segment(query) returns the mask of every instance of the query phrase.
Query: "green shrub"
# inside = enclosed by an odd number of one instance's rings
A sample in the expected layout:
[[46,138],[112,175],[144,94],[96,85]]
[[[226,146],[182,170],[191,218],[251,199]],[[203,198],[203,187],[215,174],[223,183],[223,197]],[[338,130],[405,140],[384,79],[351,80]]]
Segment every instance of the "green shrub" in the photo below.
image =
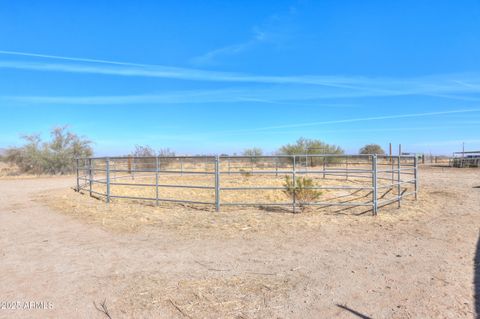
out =
[[259,162],[259,158],[258,157],[263,155],[263,151],[262,149],[257,147],[252,147],[254,148],[246,149],[242,152],[243,156],[249,156],[252,163],[256,163]]
[[385,152],[380,145],[376,144],[368,144],[364,146],[359,150],[359,154],[371,154],[384,155],[385,153]]
[[288,196],[295,199],[301,210],[303,211],[307,203],[312,202],[316,200],[321,196],[322,192],[318,190],[310,188],[316,187],[314,182],[311,178],[303,177],[296,177],[295,182],[288,174],[285,178],[284,189],[285,187],[284,193]]
[[51,140],[43,143],[39,135],[28,135],[22,137],[26,142],[24,146],[7,149],[5,157],[6,161],[16,165],[19,169],[21,173],[40,174],[63,174],[72,173],[75,169],[75,158],[92,156],[91,141],[80,137],[75,134],[68,131],[66,126],[54,128],[51,132]]
[[[283,146],[276,152],[280,155],[299,155],[299,159],[306,154],[311,155],[334,154],[340,155],[344,154],[344,150],[338,146],[329,144],[319,140],[313,139],[300,138],[293,144],[287,144]],[[322,165],[324,159],[327,164],[334,163],[338,163],[342,162],[344,157],[320,157],[312,157],[308,159],[309,165],[314,166]],[[286,160],[291,161],[290,158]]]
[[243,169],[240,169],[240,174],[246,179],[247,179],[253,175],[250,171],[247,171]]

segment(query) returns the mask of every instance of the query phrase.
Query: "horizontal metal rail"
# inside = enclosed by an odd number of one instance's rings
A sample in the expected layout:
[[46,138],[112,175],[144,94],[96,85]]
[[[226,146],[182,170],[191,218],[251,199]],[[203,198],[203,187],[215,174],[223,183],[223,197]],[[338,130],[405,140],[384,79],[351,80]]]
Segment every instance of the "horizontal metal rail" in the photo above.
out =
[[[222,191],[225,190],[285,190],[285,187],[279,187],[271,186],[273,187],[264,186],[261,186],[257,187],[222,187]],[[303,189],[319,190],[324,189],[348,189],[359,190],[366,189],[370,190],[374,187],[366,187],[346,186],[319,186],[315,187],[304,187]]]
[[88,188],[81,187],[80,190],[83,191],[89,192],[96,195],[101,196],[106,196],[106,194],[104,193],[99,192],[95,191],[91,190],[93,191],[91,191],[90,192]]
[[[170,199],[162,198],[158,198],[158,200],[161,201],[166,202],[185,203],[196,204],[209,205],[216,204],[213,202],[208,202],[198,201],[186,200]],[[145,197],[124,196],[116,195],[112,195],[109,197],[114,198],[128,199],[139,200],[152,200],[156,202],[157,198]]]
[[158,157],[158,158],[163,159],[181,159],[181,158],[185,159],[189,158],[196,159],[208,159],[206,158],[214,159],[215,157],[216,156],[204,155],[206,156],[202,155],[186,156],[179,155],[177,156],[143,156],[139,157],[131,156],[117,156],[99,157],[79,158],[80,159],[102,160],[108,159],[113,160],[122,160],[135,159],[133,158],[139,159],[137,158],[146,159],[154,159]]
[[[298,174],[320,174],[327,173],[331,175],[335,174],[339,174],[348,172],[359,173],[371,173],[371,170],[352,169],[350,170],[296,170],[295,172]],[[292,170],[277,170],[279,171],[273,170],[246,170],[244,171],[219,171],[220,174],[261,174],[292,174]]]
[[[352,202],[346,203],[326,202],[312,202],[308,203],[300,203],[300,205],[307,206],[370,206],[373,204],[370,202]],[[291,206],[292,204],[291,202],[269,203],[261,203],[251,202],[247,203],[237,202],[225,202],[221,204],[223,205],[221,206]]]
[[[392,170],[377,170],[378,173],[387,173],[398,172],[399,170],[399,169],[394,169]],[[415,168],[403,168],[401,169],[400,170],[401,171],[412,171],[413,173],[414,169]]]
[[[105,196],[107,204],[112,198],[155,201],[158,206],[158,202],[166,202],[213,205],[219,210],[221,206],[292,206],[294,213],[296,207],[305,206],[345,206],[352,207],[361,206],[372,207],[375,216],[378,207],[387,203],[400,202],[403,197],[413,194],[417,197],[418,191],[418,171],[417,158],[413,156],[320,154],[301,154],[297,155],[249,156],[196,156],[134,157],[130,156],[110,157],[97,157],[77,159],[77,187],[79,191],[87,191],[92,195]],[[293,200],[285,202],[239,202],[220,200],[222,192],[249,191],[285,191],[287,186],[249,185],[230,186],[220,184],[231,183],[238,175],[247,176],[253,175],[258,176],[284,175],[293,177],[294,190],[298,178],[312,178],[316,181],[321,178],[337,181],[341,185],[325,185],[303,186],[303,191],[314,190],[344,190],[345,192],[321,201],[301,202],[294,191]],[[182,189],[199,189],[215,191],[215,201],[209,201],[172,198],[164,198],[161,188]],[[118,189],[113,186],[138,187],[150,188],[155,191],[155,197],[132,196],[115,194]],[[189,185],[182,179],[175,180],[178,176],[213,176],[212,185]],[[171,176],[178,184],[159,183],[160,175]],[[393,190],[394,197],[389,200],[382,197]],[[98,192],[94,185],[103,185],[105,193]],[[415,192],[408,192],[409,186],[401,187],[414,183]],[[360,202],[357,199],[372,196],[371,201]],[[383,195],[378,193],[378,189],[388,189]],[[414,176],[413,180],[400,177],[405,175]],[[232,176],[224,182],[222,176]],[[136,182],[122,181],[130,178]],[[363,190],[367,190],[359,195],[354,195]],[[350,200],[344,200],[350,196],[354,197]],[[350,185],[356,182],[360,185]],[[151,177],[156,182],[151,182]],[[405,189],[401,194],[401,188]]]
[[131,186],[150,187],[154,187],[156,186],[166,188],[182,188],[201,189],[213,189],[216,187],[212,186],[191,185],[181,185],[161,184],[155,184],[135,183],[123,183],[111,182],[110,185],[123,186]]

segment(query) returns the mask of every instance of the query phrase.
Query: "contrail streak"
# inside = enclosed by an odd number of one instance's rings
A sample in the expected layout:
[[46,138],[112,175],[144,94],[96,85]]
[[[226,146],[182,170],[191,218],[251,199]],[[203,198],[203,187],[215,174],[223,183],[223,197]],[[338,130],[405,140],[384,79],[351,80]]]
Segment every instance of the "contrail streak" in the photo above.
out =
[[425,117],[430,116],[453,114],[480,112],[480,108],[473,109],[465,109],[459,110],[439,111],[435,112],[415,113],[406,114],[388,115],[371,117],[357,118],[337,120],[323,121],[303,123],[281,125],[256,128],[246,130],[228,131],[229,132],[241,132],[264,131],[291,128],[310,127],[331,124],[351,123],[356,122],[372,121],[392,119]]
[[69,57],[53,55],[41,54],[25,52],[13,51],[0,50],[0,54],[19,56],[37,57],[42,58],[62,60],[72,61],[79,62],[98,63],[107,64],[119,65],[134,66],[148,66],[150,65],[143,64],[124,62],[115,61],[98,59],[83,58],[75,57]]

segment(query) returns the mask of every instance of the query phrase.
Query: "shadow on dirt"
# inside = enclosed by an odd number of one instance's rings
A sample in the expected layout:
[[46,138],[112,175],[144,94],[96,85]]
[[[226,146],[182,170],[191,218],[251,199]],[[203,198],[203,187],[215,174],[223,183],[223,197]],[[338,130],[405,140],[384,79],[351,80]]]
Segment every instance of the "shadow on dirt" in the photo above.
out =
[[477,242],[476,252],[474,262],[474,285],[475,289],[474,293],[476,318],[480,318],[480,235],[479,233],[479,238]]
[[341,308],[347,311],[360,318],[365,319],[371,319],[371,317],[365,315],[350,308],[344,305],[337,304],[337,307]]

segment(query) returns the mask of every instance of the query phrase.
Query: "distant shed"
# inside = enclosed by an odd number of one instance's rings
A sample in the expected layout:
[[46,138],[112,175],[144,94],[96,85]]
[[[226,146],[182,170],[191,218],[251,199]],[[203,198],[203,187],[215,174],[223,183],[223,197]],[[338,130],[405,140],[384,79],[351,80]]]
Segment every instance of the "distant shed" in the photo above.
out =
[[464,151],[460,152],[454,152],[450,162],[450,165],[454,167],[460,167],[458,168],[469,167],[480,167],[480,151]]

